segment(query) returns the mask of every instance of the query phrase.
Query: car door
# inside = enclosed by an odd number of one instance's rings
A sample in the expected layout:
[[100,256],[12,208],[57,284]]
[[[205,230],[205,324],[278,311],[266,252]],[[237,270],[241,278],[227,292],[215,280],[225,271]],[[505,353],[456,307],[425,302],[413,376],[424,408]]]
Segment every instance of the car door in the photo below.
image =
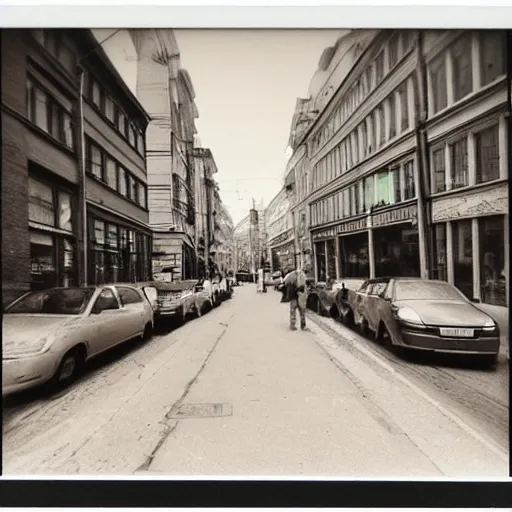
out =
[[95,336],[89,340],[89,347],[91,355],[98,354],[123,341],[125,334],[125,325],[124,321],[125,316],[122,311],[118,300],[113,290],[109,287],[105,287],[100,292],[96,300],[91,309],[90,318],[93,322],[95,327]]
[[125,339],[132,338],[142,333],[147,322],[147,308],[144,299],[138,290],[131,287],[116,284],[115,289],[120,299],[121,308],[125,311],[124,320],[126,324],[127,336]]
[[368,321],[369,326],[371,330],[376,331],[378,327],[380,320],[381,314],[381,310],[385,302],[381,295],[385,292],[388,282],[379,282],[375,283],[369,288],[367,298],[367,305],[366,307],[367,313],[366,317]]

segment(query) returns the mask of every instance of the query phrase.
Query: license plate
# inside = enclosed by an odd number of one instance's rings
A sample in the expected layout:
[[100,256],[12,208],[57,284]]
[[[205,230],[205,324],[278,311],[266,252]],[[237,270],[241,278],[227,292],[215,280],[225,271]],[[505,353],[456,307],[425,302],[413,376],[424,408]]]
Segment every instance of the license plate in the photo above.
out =
[[440,331],[441,336],[454,337],[466,338],[470,338],[474,336],[474,329],[449,328],[441,328]]

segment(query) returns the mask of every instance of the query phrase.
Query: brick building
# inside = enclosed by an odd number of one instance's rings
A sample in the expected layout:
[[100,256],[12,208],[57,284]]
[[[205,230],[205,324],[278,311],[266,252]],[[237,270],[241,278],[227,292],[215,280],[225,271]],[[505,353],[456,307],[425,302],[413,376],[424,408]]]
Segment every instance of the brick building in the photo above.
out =
[[13,30],[2,30],[2,289],[4,306],[27,290],[87,283],[146,279],[150,277],[151,232],[148,225],[144,137],[149,118],[114,68],[90,30]]

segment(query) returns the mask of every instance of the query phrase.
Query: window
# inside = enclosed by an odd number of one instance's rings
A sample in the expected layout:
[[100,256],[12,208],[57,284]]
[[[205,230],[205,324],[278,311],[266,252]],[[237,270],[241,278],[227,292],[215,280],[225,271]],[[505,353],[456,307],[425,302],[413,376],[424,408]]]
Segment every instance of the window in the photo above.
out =
[[495,125],[478,133],[477,133],[475,138],[476,142],[476,177],[477,183],[481,183],[499,179],[499,130],[498,125]]
[[376,179],[376,188],[377,186],[376,195],[376,206],[384,206],[390,204],[390,174],[387,169],[378,173]]
[[373,82],[372,77],[373,75],[372,70],[372,66],[370,66],[366,69],[365,74],[365,78],[367,83],[368,91],[369,92],[371,92],[373,89]]
[[340,175],[341,171],[340,151],[340,147],[338,145],[335,149],[334,153],[335,155],[335,162],[336,176]]
[[377,85],[383,80],[384,76],[384,54],[382,51],[377,57],[375,62],[376,76],[376,83]]
[[105,113],[107,118],[111,123],[115,123],[115,105],[112,99],[109,95],[105,95]]
[[401,85],[399,92],[401,108],[401,131],[402,133],[409,129],[409,113],[407,81]]
[[100,149],[95,145],[89,142],[89,172],[94,176],[99,179],[103,179],[103,164],[102,153]]
[[346,188],[348,189],[343,190],[343,217],[349,217],[350,215],[351,210],[351,206],[350,189]]
[[103,221],[95,220],[93,225],[94,229],[94,242],[95,244],[103,246],[105,243],[105,224]]
[[434,193],[440,192],[444,192],[446,189],[446,168],[444,156],[444,147],[433,152],[432,157],[432,168],[434,172]]
[[360,195],[359,191],[361,182],[358,182],[354,187],[354,203],[353,214],[357,214],[361,212],[361,206]]
[[63,119],[64,142],[68,148],[72,149],[74,146],[74,142],[71,116],[64,112]]
[[117,248],[118,246],[118,226],[114,224],[110,224],[108,225],[107,236],[107,245],[112,248]]
[[345,147],[347,154],[347,169],[351,169],[353,165],[352,150],[350,138],[349,136],[344,142],[345,142]]
[[118,169],[119,177],[119,191],[123,196],[127,196],[127,177],[125,169],[119,165]]
[[138,195],[138,183],[135,179],[134,177],[130,176],[130,198],[133,202],[137,201]]
[[141,182],[138,186],[138,201],[137,199],[138,204],[144,208],[146,208],[146,199],[145,201],[146,195],[146,189],[145,187]]
[[361,123],[361,130],[362,146],[363,156],[366,157],[368,153],[368,135],[366,122]]
[[137,138],[137,151],[138,151],[140,155],[145,156],[144,137],[142,133],[143,132],[139,132]]
[[386,142],[385,123],[385,117],[383,105],[380,105],[377,110],[377,114],[379,125],[379,146],[381,146]]
[[59,50],[58,60],[63,66],[70,74],[75,75],[76,73],[76,57],[74,52],[66,43],[62,43]]
[[101,99],[102,95],[102,91],[98,82],[95,80],[91,78],[91,97],[94,104],[99,108],[101,108],[102,104]]
[[473,262],[472,239],[472,222],[469,218],[468,220],[452,221],[453,248],[454,270],[454,284],[461,292],[465,294],[467,298],[472,299],[474,295],[473,288]]
[[415,187],[414,166],[414,162],[409,160],[404,166],[405,191],[405,195],[404,200],[413,199],[416,195]]
[[54,196],[52,188],[49,186],[29,177],[29,186],[28,190],[29,200],[29,221],[31,221],[50,226],[55,226],[55,211]]
[[393,202],[398,203],[402,201],[401,185],[400,174],[400,167],[396,166],[390,170],[392,182],[393,192]]
[[353,139],[353,145],[354,151],[353,149],[354,160],[354,164],[357,164],[359,161],[359,145],[358,132],[354,131],[352,134],[351,138]]
[[94,311],[98,311],[99,312],[107,310],[118,310],[119,306],[118,302],[116,298],[111,290],[105,287],[101,292],[93,307]]
[[117,118],[117,130],[118,128],[120,134],[124,137],[126,137],[126,117],[122,111],[118,109]]
[[58,221],[58,228],[71,232],[72,230],[72,211],[71,196],[69,193],[62,191],[58,191],[59,214]]
[[505,223],[505,216],[490,216],[478,218],[479,230],[480,266],[481,276],[480,281],[482,302],[495,305],[506,307],[507,303],[506,299],[507,283],[505,265],[505,230],[509,228]]
[[126,306],[131,304],[142,303],[143,299],[137,291],[133,289],[125,287],[116,287],[118,293],[121,299],[122,304]]
[[505,60],[506,50],[506,35],[505,31],[491,30],[486,31],[482,31],[480,37],[480,56],[481,78],[482,86],[487,85],[506,73],[506,64]]
[[36,29],[31,32],[34,37],[53,57],[59,61],[62,65],[70,74],[75,75],[76,71],[76,57],[73,51],[64,41],[62,35],[59,30],[46,30]]
[[48,234],[30,231],[29,235],[30,239],[30,262],[31,284],[31,290],[45,290],[53,287],[57,285],[57,265],[56,250],[53,236]]
[[472,68],[471,35],[467,35],[460,38],[452,48],[451,52],[453,64],[453,78],[454,100],[457,101],[468,95],[472,90]]
[[115,161],[111,158],[107,156],[106,159],[106,182],[112,189],[117,190],[117,165]]
[[389,54],[389,64],[390,68],[393,68],[399,60],[399,33],[395,33],[390,39],[388,48]]
[[446,64],[445,54],[443,53],[433,61],[429,66],[433,97],[433,108],[435,114],[447,107],[447,87]]
[[468,186],[468,160],[467,137],[465,137],[451,145],[451,161],[452,165],[451,174],[452,188],[458,188]]
[[133,125],[131,123],[129,126],[129,130],[128,134],[129,140],[130,145],[135,148],[136,146],[136,131]]
[[46,93],[36,88],[34,92],[35,107],[34,112],[33,119],[36,125],[40,128],[49,133],[49,99]]
[[434,224],[434,227],[434,273],[434,279],[448,281],[447,271],[446,250],[447,252],[446,223]]
[[391,94],[388,99],[389,112],[390,118],[390,139],[393,139],[396,135],[396,109],[395,98],[394,94]]
[[364,210],[366,211],[373,207],[374,203],[374,176],[372,176],[364,179]]

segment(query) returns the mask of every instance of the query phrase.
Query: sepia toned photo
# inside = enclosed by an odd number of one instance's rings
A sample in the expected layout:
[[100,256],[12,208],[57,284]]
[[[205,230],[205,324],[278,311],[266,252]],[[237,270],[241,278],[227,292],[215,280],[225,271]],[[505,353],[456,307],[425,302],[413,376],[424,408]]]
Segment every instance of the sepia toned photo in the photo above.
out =
[[1,183],[3,475],[178,477],[287,477],[356,479],[507,477],[509,470],[509,188],[512,77],[505,30],[307,29],[9,29],[1,30],[2,132],[2,172]]

